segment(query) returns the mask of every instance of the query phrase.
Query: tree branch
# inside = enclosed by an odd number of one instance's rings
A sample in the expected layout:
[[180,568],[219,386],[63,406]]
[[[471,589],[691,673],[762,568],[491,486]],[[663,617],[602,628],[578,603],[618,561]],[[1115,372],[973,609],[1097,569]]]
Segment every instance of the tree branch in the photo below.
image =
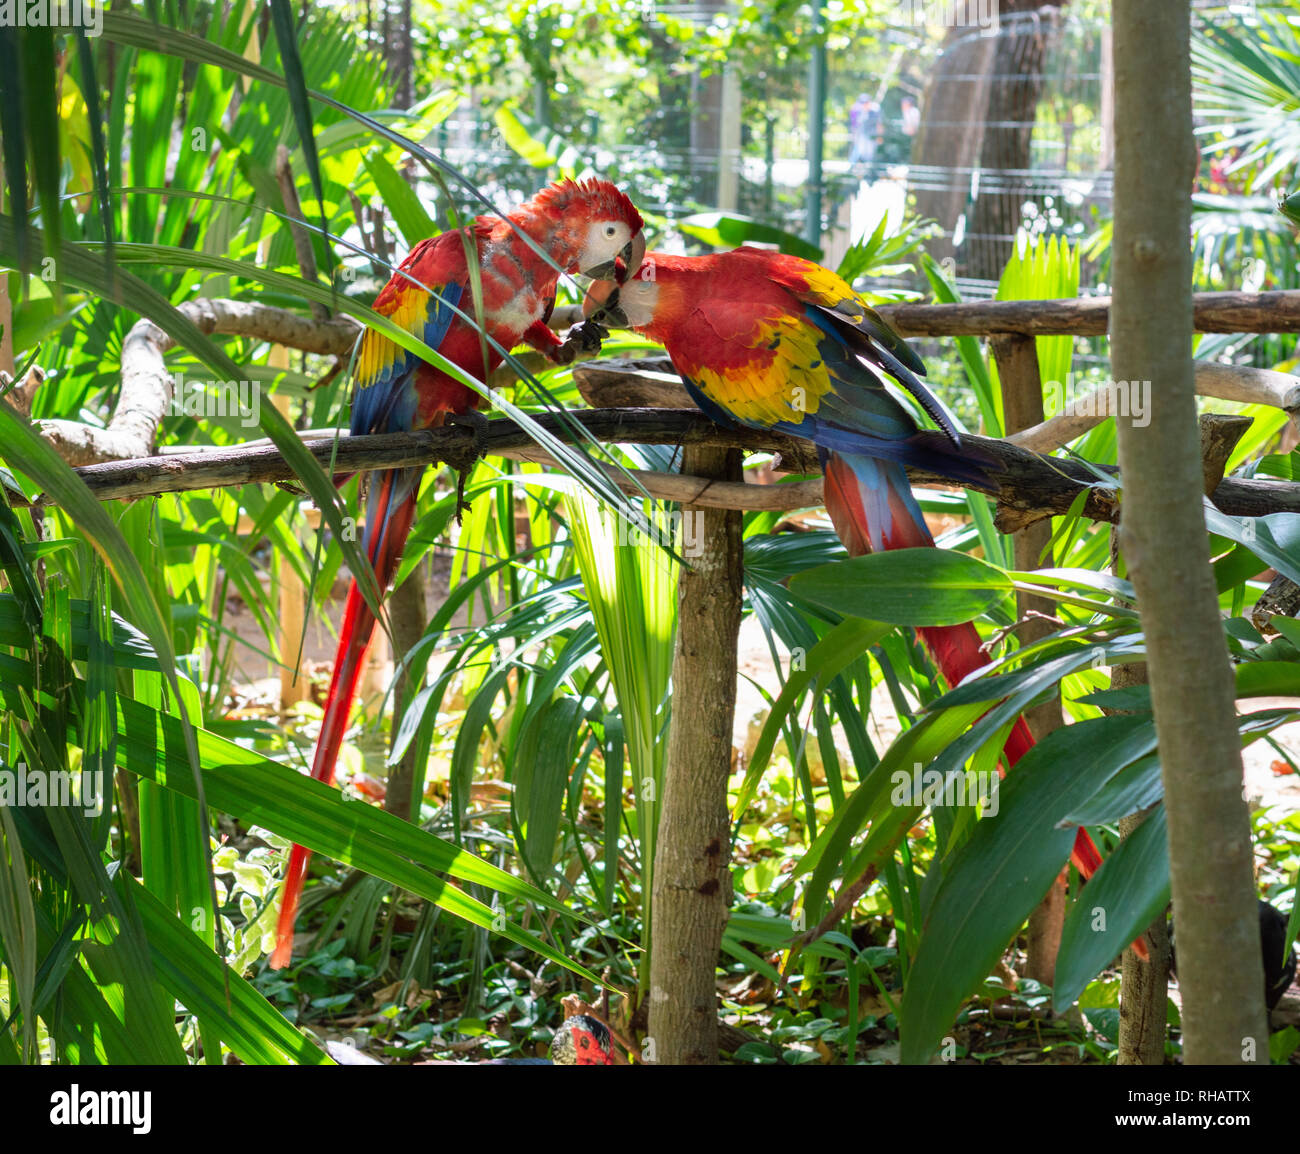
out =
[[[1194,387],[1197,395],[1249,404],[1269,405],[1285,411],[1300,431],[1300,377],[1277,371],[1207,362],[1196,362],[1194,369]],[[1060,413],[1046,421],[1012,435],[1009,439],[1022,447],[1038,452],[1049,452],[1074,440],[1114,415],[1131,416],[1136,415],[1126,411],[1125,396],[1103,384],[1069,403]]]
[[[289,152],[286,146],[282,144],[277,147],[276,158],[276,178],[280,189],[300,271],[304,280],[313,284],[317,283],[318,273],[310,235],[303,225],[304,219],[292,171]],[[331,312],[321,302],[312,300],[309,305],[313,318],[319,322],[328,321]]]
[[[1043,517],[1067,512],[1082,489],[1090,491],[1082,513],[1093,520],[1114,521],[1119,509],[1112,489],[1098,482],[1097,472],[1117,477],[1114,467],[1092,466],[1076,460],[1043,457],[1005,441],[971,435],[967,439],[973,449],[992,458],[1001,469],[996,482],[979,488],[998,499],[996,522],[1002,532],[1012,532]],[[231,448],[212,449],[86,466],[76,470],[98,500],[131,499],[164,493],[262,483],[293,482],[296,475],[274,446],[263,443]],[[569,412],[598,441],[628,444],[708,444],[779,455],[784,471],[813,474],[821,470],[810,445],[782,435],[719,427],[697,410],[622,409]],[[408,433],[364,436],[311,436],[306,443],[323,467],[341,477],[357,471],[462,460],[473,444],[474,433],[459,426]],[[775,485],[752,485],[664,473],[640,472],[635,474],[653,496],[718,508],[790,509],[814,507],[821,503],[821,480]],[[1212,500],[1226,515],[1251,517],[1279,511],[1300,512],[1300,483],[1263,479],[1226,478],[1216,487]],[[530,436],[508,419],[490,420],[483,442],[486,455],[533,461],[546,459]],[[907,470],[915,484],[955,488],[947,479],[920,469]],[[573,435],[555,414],[535,418],[559,438],[572,441]]]
[[[694,404],[667,357],[589,361],[574,367],[574,380],[583,396],[592,407],[642,407],[689,408]],[[1069,403],[1060,414],[1009,436],[1010,442],[1034,452],[1047,453],[1071,442],[1114,415],[1143,416],[1129,410],[1136,402],[1148,407],[1154,398],[1129,389],[1117,390],[1101,384]],[[1300,376],[1268,370],[1203,362],[1196,364],[1195,387],[1198,395],[1243,403],[1266,405],[1283,409],[1295,422],[1300,414]]]
[[[121,387],[115,411],[106,429],[69,420],[38,420],[37,428],[71,465],[146,457],[154,450],[158,427],[172,399],[172,379],[163,358],[175,343],[152,322],[143,318],[129,331],[121,354]],[[1097,297],[1073,300],[972,302],[953,305],[887,305],[877,311],[904,336],[986,335],[996,333],[1103,335],[1107,332],[1110,298]],[[286,310],[247,302],[201,298],[177,306],[204,332],[249,336],[312,353],[339,356],[346,354],[361,329],[352,319],[310,320]],[[1300,292],[1238,293],[1199,293],[1194,299],[1197,332],[1300,332]],[[1300,380],[1290,375],[1216,365],[1198,367],[1198,391],[1204,395],[1279,406],[1294,416],[1300,400]],[[1073,421],[1064,415],[1019,435],[1024,446],[1042,451],[1062,445],[1104,418],[1088,417],[1085,397],[1074,405]],[[685,408],[682,390],[666,359],[623,364],[658,373],[659,395],[632,403]],[[562,305],[551,319],[560,328],[580,318],[580,308]],[[601,363],[604,385],[613,387],[608,374],[619,371],[619,362]],[[505,384],[515,374],[504,367],[491,383]],[[301,256],[311,257],[301,243],[306,237],[294,229]],[[629,401],[588,399],[597,407]],[[285,203],[291,216],[295,213],[290,192]],[[641,390],[653,379],[641,375]]]
[[[121,354],[121,386],[113,417],[105,429],[70,420],[37,420],[34,426],[71,465],[85,465],[101,461],[121,461],[148,457],[154,449],[159,424],[166,414],[173,396],[173,374],[167,370],[164,357],[176,342],[151,321],[142,318],[126,335]],[[361,328],[348,317],[316,322],[288,310],[265,305],[222,299],[196,299],[177,306],[202,332],[243,335],[321,355],[346,355]]]

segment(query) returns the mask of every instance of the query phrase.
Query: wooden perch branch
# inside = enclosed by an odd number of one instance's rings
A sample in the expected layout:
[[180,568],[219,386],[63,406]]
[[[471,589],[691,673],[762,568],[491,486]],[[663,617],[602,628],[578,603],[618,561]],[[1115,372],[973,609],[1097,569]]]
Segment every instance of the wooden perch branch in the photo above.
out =
[[23,379],[15,384],[7,371],[0,370],[0,396],[23,417],[30,417],[31,406],[36,392],[45,381],[45,373],[38,365],[32,365],[25,374]]
[[[141,319],[126,336],[121,359],[122,383],[116,410],[106,429],[63,420],[37,421],[36,427],[104,500],[249,483],[290,481],[294,475],[270,445],[152,456],[159,425],[171,402],[173,379],[163,359],[175,342],[152,322]],[[785,472],[819,473],[816,457],[805,442],[746,430],[720,430],[697,412],[666,357],[632,361],[594,361],[575,367],[575,381],[594,411],[580,416],[592,435],[605,442],[704,444],[776,453]],[[1059,447],[1109,415],[1097,391],[1056,417],[1003,442],[971,437],[970,441],[1004,465],[1000,488],[987,490],[998,498],[998,526],[1008,533],[1068,508],[1082,487],[1091,488],[1084,514],[1096,520],[1115,520],[1113,495],[1082,464],[1039,457],[1035,452]],[[1069,301],[987,302],[944,306],[894,305],[879,311],[908,335],[1104,333],[1110,304],[1106,297]],[[242,335],[315,354],[345,356],[361,328],[352,319],[313,320],[280,308],[232,300],[198,299],[178,306],[204,332]],[[658,498],[717,508],[783,510],[820,505],[821,480],[764,486],[670,474],[635,472],[635,483],[611,468],[623,488],[638,493],[637,483]],[[464,458],[467,433],[450,429],[380,437],[334,439],[314,443],[313,450],[327,468],[333,454],[336,473]],[[1195,323],[1199,331],[1300,331],[1300,293],[1201,293],[1195,300]],[[1203,363],[1197,370],[1198,393],[1230,400],[1275,405],[1295,417],[1300,410],[1300,378],[1274,372]],[[1230,515],[1253,516],[1278,511],[1300,511],[1300,486],[1280,481],[1226,479],[1215,489],[1214,502]],[[528,437],[509,422],[494,422],[486,450],[491,454],[523,460],[548,460]],[[947,486],[945,479],[912,470],[914,482]],[[561,327],[573,318],[573,308],[552,317]],[[503,368],[491,383],[502,384],[513,374]],[[545,420],[554,433],[567,435],[554,419]]]
[[[39,420],[34,426],[71,465],[84,465],[104,461],[121,461],[147,457],[154,451],[159,424],[166,414],[173,395],[173,374],[167,370],[164,357],[176,342],[150,320],[140,320],[125,337],[121,355],[121,387],[113,417],[106,428],[65,420]],[[287,309],[223,299],[195,299],[176,306],[206,334],[221,333],[248,336],[313,353],[340,356],[347,353],[361,328],[348,317],[325,321],[313,321]]]
[[[113,416],[106,428],[65,420],[39,420],[37,428],[72,465],[143,458],[154,452],[158,427],[172,399],[172,378],[163,359],[175,342],[150,321],[142,318],[128,333],[121,354],[121,388]],[[996,301],[946,305],[882,305],[880,313],[905,336],[984,335],[994,333],[1104,335],[1109,313],[1108,297],[1057,301]],[[346,355],[360,328],[349,317],[310,320],[286,310],[253,303],[200,298],[177,306],[204,332],[249,336],[302,351],[335,356]],[[1195,296],[1195,328],[1200,332],[1300,331],[1300,292],[1206,293]],[[1217,365],[1199,366],[1196,390],[1203,395],[1281,407],[1294,417],[1300,402],[1300,380],[1287,374]],[[639,371],[638,398],[630,401],[608,394],[587,399],[598,407],[621,404],[687,407],[685,393],[666,359],[621,363]],[[1017,435],[1022,446],[1042,452],[1062,445],[1106,417],[1085,396],[1060,416]],[[567,305],[556,310],[551,322],[561,329],[579,318],[580,309]],[[305,232],[294,230],[306,276],[311,274],[312,259]],[[291,216],[298,215],[287,170],[281,170],[282,184],[287,183],[286,206]],[[504,366],[491,382],[499,386],[515,375]],[[600,373],[618,372],[620,362],[601,362]]]
[[[593,407],[644,406],[672,408],[690,408],[693,402],[667,358],[655,357],[639,359],[612,359],[592,361],[575,366],[574,375],[581,394]],[[1295,421],[1300,417],[1300,377],[1275,371],[1205,362],[1196,365],[1195,382],[1197,395],[1243,403],[1260,404],[1281,408]],[[1114,413],[1138,416],[1126,410],[1136,393],[1100,385],[1074,400],[1054,417],[1011,435],[1009,441],[1032,452],[1047,453],[1062,447],[1108,419]],[[1159,399],[1152,391],[1142,401],[1148,406]]]
[[[262,445],[100,463],[77,470],[98,500],[128,499],[168,492],[294,480],[294,473],[274,446]],[[1042,457],[1001,440],[970,436],[972,449],[990,456],[1002,467],[998,484],[982,488],[998,500],[997,525],[1004,532],[1012,532],[1043,517],[1066,512],[1082,488],[1090,490],[1083,514],[1093,520],[1114,521],[1118,507],[1111,489],[1099,485],[1091,467],[1076,461]],[[799,474],[820,471],[809,445],[781,435],[719,428],[700,412],[653,409],[584,410],[568,414],[598,440],[611,443],[706,444],[780,455],[782,469]],[[342,476],[359,470],[462,461],[473,440],[472,432],[459,426],[402,434],[312,439],[307,445],[324,467]],[[762,486],[670,474],[640,473],[639,477],[653,496],[724,508],[792,509],[820,504],[820,482]],[[1227,515],[1250,517],[1281,511],[1300,512],[1300,483],[1273,480],[1228,478],[1213,493],[1214,504]],[[485,434],[484,451],[489,455],[538,460],[536,443],[510,420],[493,420]],[[908,469],[916,484],[952,488],[952,482],[923,470]],[[537,420],[562,440],[573,436],[556,415],[542,415]]]

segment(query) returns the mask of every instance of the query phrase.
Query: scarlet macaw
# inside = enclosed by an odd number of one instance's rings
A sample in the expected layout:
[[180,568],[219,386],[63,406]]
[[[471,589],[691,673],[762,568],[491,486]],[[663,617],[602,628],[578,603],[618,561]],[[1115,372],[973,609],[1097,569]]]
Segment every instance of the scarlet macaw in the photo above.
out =
[[[638,277],[592,284],[583,309],[590,322],[636,330],[664,346],[693,399],[706,414],[723,425],[780,431],[816,444],[825,474],[825,504],[837,533],[850,554],[935,545],[904,471],[909,463],[965,484],[985,479],[992,462],[962,448],[959,432],[932,393],[916,377],[925,367],[913,350],[837,275],[809,260],[744,246],[731,252],[694,257],[653,254],[643,261]],[[975,625],[969,624],[917,629],[951,686],[987,663]],[[915,397],[945,435],[921,432],[911,414],[886,389],[873,369],[884,370]],[[1080,828],[1071,857],[1086,879],[1102,861],[1087,831]],[[1007,763],[1013,765],[1035,742],[1021,717],[1003,746]]]
[[[642,218],[626,195],[608,181],[556,182],[503,217],[481,216],[469,228],[448,232],[417,244],[377,298],[373,308],[482,382],[503,358],[475,327],[454,312],[476,316],[466,247],[474,245],[482,289],[482,313],[487,336],[507,351],[524,342],[556,359],[566,346],[547,325],[560,270],[608,277],[618,267],[634,272],[645,252]],[[356,390],[349,429],[353,435],[431,428],[475,415],[483,400],[476,392],[370,328],[362,336],[356,362]],[[364,654],[376,621],[354,580],[351,584],[311,776],[331,784]],[[422,467],[378,471],[370,478],[362,543],[382,592],[393,578],[412,523]],[[295,844],[285,879],[272,968],[282,968],[290,962],[294,921],[311,851]],[[536,251],[519,233],[526,234],[541,251]]]

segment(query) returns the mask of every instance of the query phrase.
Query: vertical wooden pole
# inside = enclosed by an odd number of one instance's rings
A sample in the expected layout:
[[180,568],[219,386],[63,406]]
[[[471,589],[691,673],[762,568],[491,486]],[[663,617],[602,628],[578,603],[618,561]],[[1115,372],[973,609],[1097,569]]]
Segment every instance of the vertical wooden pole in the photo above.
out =
[[[996,333],[990,340],[1001,380],[1004,415],[1007,434],[1037,425],[1045,419],[1035,337]],[[1026,976],[1052,986],[1066,908],[1066,871],[1062,872],[1028,921]],[[1051,536],[1051,518],[1038,521],[1012,535],[1015,567],[1022,571],[1039,568],[1039,559]],[[1023,644],[1031,644],[1054,631],[1050,621],[1029,617],[1031,611],[1052,615],[1055,606],[1047,599],[1019,594],[1016,602],[1022,623],[1016,633]],[[1025,718],[1034,737],[1038,742],[1064,724],[1060,697],[1025,711]]]
[[[1165,912],[1161,911],[1146,933],[1150,960],[1142,961],[1130,946],[1124,950],[1121,963],[1120,1015],[1117,1064],[1160,1065],[1164,1064],[1166,1033],[1166,1010],[1170,955],[1170,941]],[[1146,664],[1133,663],[1114,667],[1111,679],[1111,688],[1122,688],[1148,683]],[[1121,837],[1128,837],[1141,824],[1144,814],[1126,816],[1119,823]]]
[[[280,708],[282,713],[288,713],[296,703],[307,700],[311,686],[298,668],[297,657],[305,628],[305,591],[300,578],[288,558],[281,557],[278,571],[279,596],[278,601],[278,653],[281,664],[279,672],[280,688]],[[289,349],[276,344],[269,350],[267,365],[274,369],[289,369]],[[288,419],[292,402],[287,396],[277,394],[272,397],[272,401],[278,411]]]
[[[679,618],[672,678],[673,710],[656,853],[652,917],[648,1058],[663,1064],[709,1064],[718,1061],[718,1014],[715,971],[731,898],[729,823],[725,794],[731,765],[742,588],[741,512],[685,506],[682,515],[692,530],[678,589]],[[741,480],[740,451],[690,445],[684,450],[683,471],[691,475],[729,480]]]
[[308,698],[310,687],[298,666],[297,658],[305,628],[305,591],[299,576],[287,558],[281,558],[278,572],[279,590],[279,655],[281,663],[280,672],[280,707],[282,712],[288,712],[295,704]]
[[[389,617],[397,659],[403,658],[421,639],[427,626],[424,569],[422,564],[415,567],[408,578],[393,590],[388,600]],[[389,770],[384,806],[386,810],[408,820],[415,820],[418,815],[418,800],[415,796],[416,758],[418,742],[411,742],[399,762]],[[420,688],[419,682],[413,682],[407,672],[403,672],[395,691],[392,736],[396,739],[399,722],[407,706]]]

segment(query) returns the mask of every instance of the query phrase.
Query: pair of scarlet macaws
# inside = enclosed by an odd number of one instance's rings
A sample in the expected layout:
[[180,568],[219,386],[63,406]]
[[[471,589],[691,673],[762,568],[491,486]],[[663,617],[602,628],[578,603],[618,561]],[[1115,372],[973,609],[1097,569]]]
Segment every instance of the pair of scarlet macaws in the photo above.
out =
[[[646,256],[641,216],[626,195],[605,180],[555,183],[502,218],[482,217],[472,226],[418,244],[381,293],[373,307],[481,381],[503,358],[461,314],[475,315],[467,248],[476,252],[482,291],[482,317],[489,336],[504,350],[524,342],[557,359],[572,352],[547,325],[560,269],[596,278],[583,309],[595,321],[638,330],[664,346],[701,410],[719,422],[782,431],[816,443],[826,475],[825,504],[849,553],[935,545],[905,475],[908,463],[969,484],[985,477],[991,463],[964,450],[951,420],[914,374],[925,372],[919,357],[838,276],[804,259],[749,248],[703,257]],[[480,395],[371,329],[361,337],[350,429],[353,435],[430,428],[475,415]],[[311,775],[330,784],[364,655],[376,621],[353,581]],[[382,591],[391,581],[412,521],[422,468],[381,471],[371,477],[363,544]],[[951,685],[987,663],[973,624],[919,630]],[[293,926],[310,851],[294,845],[284,888],[273,968],[290,961]],[[912,393],[947,435],[922,434],[906,409],[888,393],[873,369],[882,369]],[[1013,764],[1034,742],[1021,718],[1005,744],[1006,762]],[[1101,859],[1082,828],[1072,856],[1086,877]]]

